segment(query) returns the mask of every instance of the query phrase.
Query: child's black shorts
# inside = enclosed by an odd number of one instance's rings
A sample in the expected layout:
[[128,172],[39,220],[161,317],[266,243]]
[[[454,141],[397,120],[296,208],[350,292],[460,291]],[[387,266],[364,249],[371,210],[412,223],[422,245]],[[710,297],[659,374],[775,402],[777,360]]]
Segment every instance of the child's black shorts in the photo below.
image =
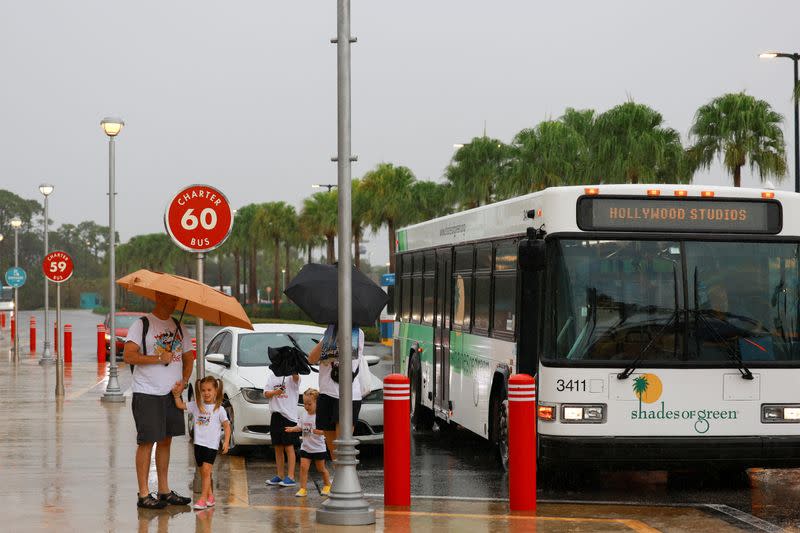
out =
[[194,453],[197,466],[201,466],[203,463],[208,463],[213,465],[218,452],[216,450],[203,446],[195,444],[194,447]]
[[287,427],[296,427],[298,424],[289,420],[284,416],[277,412],[272,412],[270,422],[270,430],[271,440],[273,445],[290,445],[295,446],[299,445],[300,439],[300,433],[287,432],[285,431]]
[[327,459],[327,452],[308,452],[304,450],[301,450],[300,453],[301,458],[305,458],[314,461],[323,460],[323,461]]

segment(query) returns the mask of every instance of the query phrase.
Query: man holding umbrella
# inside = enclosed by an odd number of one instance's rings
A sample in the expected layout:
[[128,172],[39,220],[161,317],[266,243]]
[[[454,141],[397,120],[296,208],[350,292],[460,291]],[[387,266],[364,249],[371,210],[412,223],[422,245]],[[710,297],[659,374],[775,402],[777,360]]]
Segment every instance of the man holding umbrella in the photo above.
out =
[[[138,485],[138,508],[160,509],[169,505],[188,505],[192,499],[177,494],[169,488],[168,473],[172,437],[185,434],[183,412],[176,407],[172,394],[172,387],[181,380],[185,387],[191,375],[193,362],[191,352],[183,352],[183,338],[179,323],[171,317],[179,301],[177,297],[156,291],[154,309],[150,314],[131,325],[124,347],[124,362],[133,365],[132,406],[137,432],[136,466]],[[156,447],[155,459],[158,481],[158,492],[157,497],[149,493],[148,478],[152,450],[154,443]]]

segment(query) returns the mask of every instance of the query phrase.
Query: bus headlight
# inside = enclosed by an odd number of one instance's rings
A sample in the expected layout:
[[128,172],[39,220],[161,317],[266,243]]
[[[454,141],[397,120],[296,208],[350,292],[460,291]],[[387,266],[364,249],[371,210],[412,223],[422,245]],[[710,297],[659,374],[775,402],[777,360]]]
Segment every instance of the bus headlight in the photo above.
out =
[[772,405],[766,404],[762,406],[762,423],[800,423],[800,404],[774,404]]
[[561,408],[561,419],[562,423],[601,423],[605,422],[605,404],[564,404]]

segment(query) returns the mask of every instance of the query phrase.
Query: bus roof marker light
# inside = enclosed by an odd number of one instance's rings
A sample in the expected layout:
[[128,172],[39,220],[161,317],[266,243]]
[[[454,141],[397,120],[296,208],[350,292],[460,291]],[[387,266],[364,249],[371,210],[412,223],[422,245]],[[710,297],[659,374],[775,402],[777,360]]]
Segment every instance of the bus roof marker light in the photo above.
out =
[[675,190],[674,192],[674,196],[679,197],[688,197],[688,190]]
[[648,189],[647,191],[647,195],[650,196],[660,196],[661,192],[660,189]]
[[587,187],[585,188],[584,189],[584,193],[587,195],[591,196],[595,196],[599,194],[599,188],[595,187]]
[[774,191],[764,191],[761,193],[761,197],[764,199],[773,199],[775,198],[775,194]]
[[705,191],[701,191],[701,197],[706,198],[710,198],[714,197],[714,191],[710,191],[706,190]]

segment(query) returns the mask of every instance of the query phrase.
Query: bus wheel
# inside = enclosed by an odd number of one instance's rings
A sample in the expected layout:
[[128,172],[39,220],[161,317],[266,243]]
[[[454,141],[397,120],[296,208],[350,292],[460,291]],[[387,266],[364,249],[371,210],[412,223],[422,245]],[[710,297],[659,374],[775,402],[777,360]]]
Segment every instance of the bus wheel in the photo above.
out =
[[411,361],[410,384],[410,390],[411,418],[412,428],[416,431],[428,431],[432,429],[434,421],[432,411],[426,407],[422,405],[422,393],[421,372],[420,363],[415,356]]
[[493,419],[497,421],[497,426],[496,445],[498,462],[504,471],[508,471],[509,455],[508,428],[508,401],[497,397],[493,403],[494,408],[493,415]]

